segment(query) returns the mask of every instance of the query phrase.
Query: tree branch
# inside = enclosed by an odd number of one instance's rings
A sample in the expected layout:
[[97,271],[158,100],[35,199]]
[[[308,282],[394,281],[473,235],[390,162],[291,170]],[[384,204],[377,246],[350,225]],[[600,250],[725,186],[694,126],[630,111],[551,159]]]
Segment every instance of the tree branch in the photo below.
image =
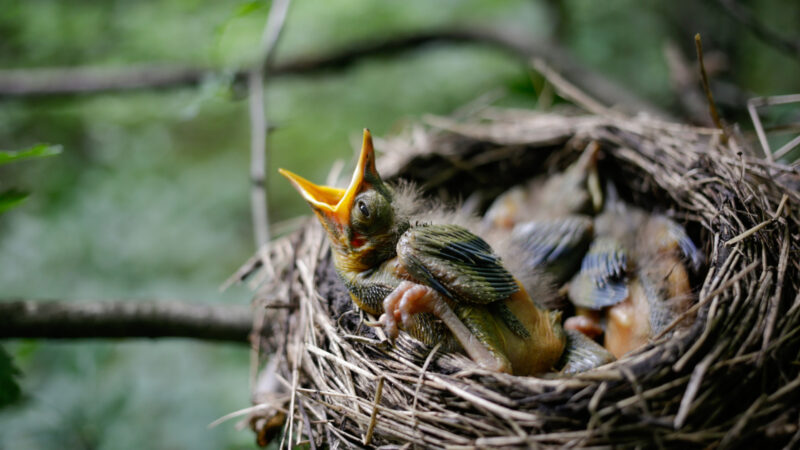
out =
[[27,301],[1,301],[0,306],[0,338],[36,338],[59,339],[104,338],[154,338],[175,337],[247,343],[252,326],[252,313],[249,307],[198,305],[175,302],[106,302],[86,303]]
[[267,161],[267,136],[269,129],[264,103],[264,79],[274,57],[274,50],[281,36],[291,0],[275,0],[271,4],[261,41],[261,54],[259,59],[253,66],[248,74],[248,91],[249,113],[251,132],[251,163],[250,167],[251,181],[251,209],[255,240],[257,251],[262,254],[262,258],[266,258],[270,235],[266,189],[267,179],[266,165]]
[[[343,69],[367,57],[390,55],[436,43],[461,43],[486,45],[503,50],[523,60],[526,65],[532,56],[546,60],[548,65],[595,98],[609,105],[620,105],[636,111],[646,111],[652,114],[666,116],[664,112],[576,61],[567,51],[552,43],[532,41],[527,35],[504,29],[451,28],[434,30],[355,43],[326,55],[296,58],[268,66],[264,76],[273,77],[312,74],[327,70]],[[66,68],[15,70],[0,70],[0,97],[33,97],[38,96],[94,94],[109,92],[172,88],[196,85],[221,69],[205,67],[160,67],[146,66],[115,69],[85,68]],[[235,80],[240,83],[246,82],[248,69],[234,73]]]
[[800,61],[800,41],[786,38],[764,25],[751,11],[741,5],[735,0],[717,0],[724,11],[731,17],[749,30],[759,39],[766,44],[790,56],[794,57],[795,61]]

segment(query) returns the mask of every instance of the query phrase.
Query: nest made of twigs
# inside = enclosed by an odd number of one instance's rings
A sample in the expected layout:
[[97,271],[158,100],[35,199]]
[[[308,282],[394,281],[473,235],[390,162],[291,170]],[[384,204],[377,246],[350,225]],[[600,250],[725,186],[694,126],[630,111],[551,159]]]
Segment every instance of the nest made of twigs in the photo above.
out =
[[569,115],[489,108],[465,120],[433,118],[402,136],[378,142],[380,171],[415,181],[432,195],[488,200],[512,184],[568,164],[589,140],[602,145],[601,174],[612,179],[629,202],[666,213],[683,223],[705,252],[708,267],[695,283],[696,301],[689,312],[695,322],[675,329],[626,358],[578,376],[517,377],[478,370],[464,356],[441,353],[404,336],[392,347],[378,329],[368,328],[332,269],[328,244],[320,226],[313,221],[272,246],[255,302],[258,353],[271,362],[254,383],[252,424],[261,437],[275,430],[275,412],[286,413],[281,443],[352,447],[412,444],[421,447],[654,445],[737,446],[759,439],[790,445],[798,441],[800,322],[798,243],[799,174],[792,167],[767,161],[748,153],[740,137],[725,138],[720,131],[613,114]]

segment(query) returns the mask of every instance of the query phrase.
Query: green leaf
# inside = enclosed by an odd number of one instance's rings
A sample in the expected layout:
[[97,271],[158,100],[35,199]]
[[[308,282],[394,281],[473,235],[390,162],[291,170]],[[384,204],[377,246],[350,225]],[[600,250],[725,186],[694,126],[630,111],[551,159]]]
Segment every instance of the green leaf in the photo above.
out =
[[9,163],[29,159],[53,156],[61,153],[62,149],[60,145],[39,144],[27,149],[16,151],[4,151],[0,150],[0,165],[8,164]]
[[21,391],[16,379],[21,373],[14,365],[10,355],[0,346],[0,409],[17,401],[20,397]]
[[236,18],[245,17],[254,12],[262,9],[266,6],[264,2],[260,1],[249,1],[239,5],[232,18]]
[[28,197],[28,193],[14,189],[13,188],[0,193],[0,214],[10,209],[19,205]]

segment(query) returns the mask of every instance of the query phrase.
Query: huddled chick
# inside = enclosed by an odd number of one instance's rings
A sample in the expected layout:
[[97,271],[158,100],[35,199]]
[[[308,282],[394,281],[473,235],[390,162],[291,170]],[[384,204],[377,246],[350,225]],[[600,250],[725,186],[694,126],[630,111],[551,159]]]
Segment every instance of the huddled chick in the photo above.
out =
[[510,230],[513,242],[526,252],[525,270],[541,270],[549,274],[553,282],[560,286],[566,283],[562,290],[575,307],[576,314],[565,321],[567,333],[578,332],[591,339],[603,338],[604,346],[617,358],[643,345],[690,306],[692,294],[686,262],[693,271],[699,270],[703,256],[682,227],[664,215],[647,213],[620,200],[613,185],[609,183],[604,196],[600,187],[597,165],[599,146],[595,142],[589,144],[577,161],[561,173],[533,181],[524,186],[514,188],[501,195],[489,208],[484,217],[484,225],[495,230]]

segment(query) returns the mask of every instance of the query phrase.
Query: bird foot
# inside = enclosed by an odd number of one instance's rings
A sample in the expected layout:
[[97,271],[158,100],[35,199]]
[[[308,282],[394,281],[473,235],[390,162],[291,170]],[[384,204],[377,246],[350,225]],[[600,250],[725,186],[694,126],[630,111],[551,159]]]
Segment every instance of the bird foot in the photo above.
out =
[[442,296],[430,287],[407,281],[404,281],[391,293],[384,300],[384,313],[379,319],[389,339],[393,340],[397,338],[401,323],[403,329],[408,329],[414,325],[413,318],[415,314],[427,312],[432,314],[443,322],[473,361],[477,363],[481,368],[495,372],[511,373],[511,367],[505,356],[499,357],[495,354],[483,343],[479,341],[457,316]]
[[424,312],[431,312],[435,314],[441,304],[445,304],[443,299],[432,288],[407,281],[403,281],[383,301],[384,312],[378,320],[389,338],[393,340],[397,338],[400,328],[407,329],[412,325],[412,315]]

